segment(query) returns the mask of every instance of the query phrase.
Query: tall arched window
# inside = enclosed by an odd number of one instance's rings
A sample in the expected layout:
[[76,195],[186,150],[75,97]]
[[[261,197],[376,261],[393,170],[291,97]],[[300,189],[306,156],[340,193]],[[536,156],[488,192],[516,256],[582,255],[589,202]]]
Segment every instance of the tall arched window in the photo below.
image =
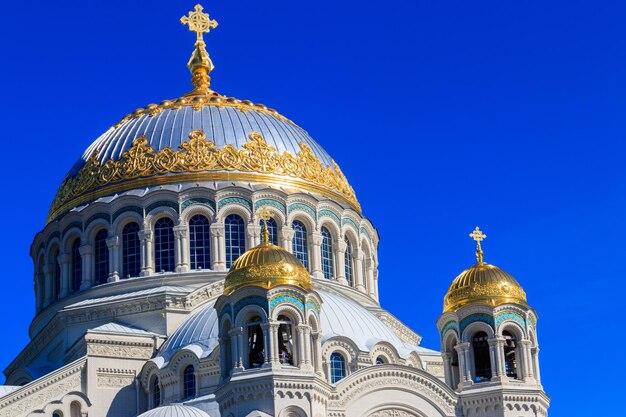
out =
[[292,223],[292,229],[294,230],[294,234],[292,242],[292,251],[295,256],[303,263],[304,267],[308,269],[309,262],[308,261],[308,252],[307,231],[305,225],[297,220]]
[[[272,218],[271,218],[267,220],[267,224],[269,235],[269,239],[270,243],[271,243],[278,246],[278,227],[276,221]],[[262,228],[263,226],[263,222],[261,219],[260,224]]]
[[472,345],[474,360],[475,382],[481,382],[490,380],[491,376],[491,365],[488,341],[488,337],[486,333],[482,331],[478,331],[472,338]]
[[183,372],[183,398],[188,398],[192,397],[196,395],[196,385],[195,370],[193,365],[188,365]]
[[332,384],[334,384],[345,378],[346,374],[346,366],[345,359],[343,355],[337,352],[333,352],[330,357],[330,379]]
[[151,388],[152,404],[152,408],[155,408],[160,406],[161,402],[161,392],[158,377],[155,376],[152,381]]
[[295,340],[296,340],[295,334],[294,323],[290,318],[284,315],[279,315],[278,318],[279,325],[278,334],[278,353],[280,362],[284,365],[294,365],[295,363],[294,356],[297,352]]
[[174,271],[174,244],[173,222],[170,218],[162,217],[155,222],[154,231],[155,272],[170,272]]
[[248,342],[248,361],[247,366],[250,368],[255,368],[260,367],[264,364],[265,358],[265,351],[263,331],[261,325],[263,320],[258,316],[253,316],[246,325]]
[[81,243],[80,238],[76,238],[72,244],[71,253],[70,278],[70,289],[72,292],[80,290],[82,279],[82,258],[79,250]]
[[190,253],[191,269],[210,269],[211,265],[210,252],[210,224],[208,218],[202,215],[194,215],[189,221]]
[[503,331],[503,336],[505,339],[504,347],[505,367],[507,377],[515,379],[518,379],[517,350],[517,346],[518,342],[516,336],[508,331]]
[[95,284],[99,285],[107,282],[109,271],[109,253],[106,241],[108,234],[106,229],[101,229],[96,235],[94,245],[94,256],[95,266],[94,270]]
[[225,234],[226,256],[226,267],[229,268],[238,257],[245,252],[245,232],[244,221],[239,215],[231,214],[226,217],[224,222],[225,224]]
[[334,275],[334,264],[332,242],[332,237],[330,233],[326,227],[321,228],[322,239],[321,250],[322,268],[325,279],[331,279]]
[[136,277],[139,276],[140,270],[140,247],[139,232],[140,228],[137,222],[131,222],[124,227],[122,233],[122,278]]
[[53,295],[52,299],[57,301],[60,297],[61,277],[61,270],[59,261],[58,260],[59,252],[60,251],[56,250],[52,252],[53,272]]
[[344,258],[345,268],[345,276],[349,286],[354,286],[353,267],[353,259],[352,246],[349,239],[347,238],[345,239],[346,247]]

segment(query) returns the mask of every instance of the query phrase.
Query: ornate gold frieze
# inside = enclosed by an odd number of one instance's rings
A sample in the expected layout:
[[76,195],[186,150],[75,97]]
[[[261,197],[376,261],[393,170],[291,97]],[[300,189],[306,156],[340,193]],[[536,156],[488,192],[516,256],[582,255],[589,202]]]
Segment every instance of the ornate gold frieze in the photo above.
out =
[[323,194],[335,195],[360,212],[360,207],[352,188],[335,162],[332,167],[326,166],[316,157],[308,145],[302,142],[298,154],[294,155],[287,151],[280,153],[272,146],[268,144],[259,132],[249,133],[249,141],[243,144],[243,149],[237,149],[229,144],[219,150],[213,141],[207,140],[203,130],[194,130],[189,135],[189,140],[181,144],[177,151],[167,147],[157,152],[147,143],[147,139],[142,136],[135,139],[131,148],[124,152],[118,161],[110,159],[101,164],[97,151],[93,153],[75,177],[65,179],[58,190],[49,212],[49,221],[77,205],[99,196],[107,195],[105,191],[118,192],[138,186],[136,181],[124,188],[124,183],[156,176],[147,183],[159,183],[158,179],[167,174],[178,174],[167,178],[173,182],[189,174],[195,174],[194,179],[203,180],[202,175],[208,171],[227,171],[223,173],[211,172],[211,180],[219,180],[220,175],[225,180],[231,180],[237,176],[229,173],[256,174],[266,175],[279,182],[284,179],[288,182],[292,179],[296,182]]

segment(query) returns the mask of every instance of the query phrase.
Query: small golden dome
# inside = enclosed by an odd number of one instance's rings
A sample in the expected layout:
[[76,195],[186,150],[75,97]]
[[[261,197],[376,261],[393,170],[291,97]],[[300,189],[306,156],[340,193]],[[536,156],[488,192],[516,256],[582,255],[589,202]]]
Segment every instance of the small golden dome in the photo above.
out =
[[255,286],[267,289],[280,285],[291,285],[306,289],[311,289],[311,279],[309,273],[299,260],[295,256],[284,249],[270,243],[263,243],[249,250],[239,257],[232,265],[225,279],[224,294],[229,295],[239,289],[249,286]]
[[526,305],[526,294],[521,286],[512,275],[495,266],[480,261],[457,276],[450,286],[444,299],[444,312],[455,311],[464,306],[468,305],[481,304],[493,306],[505,303],[510,303]]

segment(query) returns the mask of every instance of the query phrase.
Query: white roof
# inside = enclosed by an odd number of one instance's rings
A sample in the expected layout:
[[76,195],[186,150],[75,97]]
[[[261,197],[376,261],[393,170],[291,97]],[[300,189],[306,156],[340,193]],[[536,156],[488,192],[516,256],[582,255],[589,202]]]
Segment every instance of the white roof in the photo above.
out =
[[153,409],[146,412],[137,417],[211,417],[207,413],[201,410],[194,407],[187,406],[180,404],[174,404],[165,406]]
[[161,286],[133,292],[114,295],[91,299],[87,299],[67,306],[66,309],[91,305],[111,302],[144,297],[150,295],[167,292],[185,294],[187,294],[195,289],[197,287],[183,286]]
[[16,386],[0,385],[0,397],[2,397],[22,387],[20,386]]
[[110,322],[105,324],[89,330],[91,332],[106,333],[110,333],[130,335],[149,336],[153,336],[157,334],[145,330],[113,322]]

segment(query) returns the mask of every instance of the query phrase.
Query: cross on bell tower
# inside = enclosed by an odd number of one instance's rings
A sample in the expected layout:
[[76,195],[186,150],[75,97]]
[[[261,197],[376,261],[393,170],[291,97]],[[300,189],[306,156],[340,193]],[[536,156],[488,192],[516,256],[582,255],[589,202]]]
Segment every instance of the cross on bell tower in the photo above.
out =
[[478,226],[477,226],[473,232],[469,235],[477,244],[476,255],[478,263],[482,265],[484,263],[483,260],[483,253],[481,245],[481,241],[485,239],[487,236],[480,230]]
[[184,25],[188,25],[190,31],[196,33],[196,41],[194,47],[194,51],[187,65],[192,74],[192,83],[194,86],[194,90],[186,95],[198,96],[196,95],[207,95],[211,92],[210,87],[210,78],[209,73],[215,68],[206,49],[206,45],[203,39],[203,34],[208,33],[218,25],[217,21],[210,18],[208,13],[204,13],[202,5],[198,4],[194,7],[194,11],[190,11],[188,15],[181,17],[180,22]]

